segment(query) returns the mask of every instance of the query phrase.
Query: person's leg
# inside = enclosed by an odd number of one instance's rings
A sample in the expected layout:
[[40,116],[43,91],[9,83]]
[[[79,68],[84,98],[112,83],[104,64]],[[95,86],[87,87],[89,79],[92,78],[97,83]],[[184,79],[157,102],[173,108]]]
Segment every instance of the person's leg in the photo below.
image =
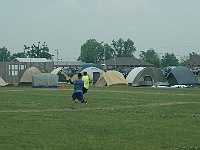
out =
[[73,93],[72,96],[72,104],[71,108],[74,109],[74,104],[75,100],[77,97],[77,93]]
[[74,99],[72,99],[72,105],[71,109],[74,109]]
[[87,90],[84,86],[82,90],[83,92],[84,95],[87,91]]
[[85,100],[81,102],[83,103],[84,101],[86,105],[87,103],[87,102],[84,97],[84,94],[87,93],[88,89],[87,90],[84,86],[83,89],[83,100]]
[[87,102],[88,101],[84,100],[83,93],[81,91],[78,96],[78,100],[82,101],[80,102],[83,103],[87,104]]

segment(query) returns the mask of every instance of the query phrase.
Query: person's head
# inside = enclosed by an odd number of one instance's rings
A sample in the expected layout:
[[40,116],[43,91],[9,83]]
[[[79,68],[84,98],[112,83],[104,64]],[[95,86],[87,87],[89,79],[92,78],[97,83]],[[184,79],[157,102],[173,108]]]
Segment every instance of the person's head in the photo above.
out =
[[81,78],[82,76],[82,74],[80,73],[78,73],[78,78]]
[[87,73],[88,72],[83,72],[83,76],[84,74],[86,77]]

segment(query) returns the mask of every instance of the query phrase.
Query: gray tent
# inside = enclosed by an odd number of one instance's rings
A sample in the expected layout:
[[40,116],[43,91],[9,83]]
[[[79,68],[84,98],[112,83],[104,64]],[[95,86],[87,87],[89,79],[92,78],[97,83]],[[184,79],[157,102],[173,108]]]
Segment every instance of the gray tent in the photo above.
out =
[[58,86],[58,77],[59,79],[58,75],[57,75],[50,73],[40,73],[42,74],[37,74],[32,76],[32,83],[33,87],[44,88],[42,87],[57,88]]
[[172,69],[170,73],[169,73],[167,77],[167,82],[168,80],[169,85],[198,85],[199,83],[197,79],[193,73],[192,71],[185,67],[177,67],[173,69]]

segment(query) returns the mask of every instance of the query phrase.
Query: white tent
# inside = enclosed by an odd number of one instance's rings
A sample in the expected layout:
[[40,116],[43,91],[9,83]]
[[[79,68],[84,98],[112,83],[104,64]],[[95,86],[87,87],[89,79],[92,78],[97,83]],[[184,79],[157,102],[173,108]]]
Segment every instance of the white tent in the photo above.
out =
[[128,84],[132,84],[135,78],[138,74],[138,73],[144,69],[146,67],[138,67],[131,70],[131,71],[126,78],[126,80]]
[[92,80],[93,80],[94,85],[98,79],[99,79],[100,75],[104,73],[104,71],[96,67],[90,67],[83,69],[81,72],[81,73],[86,72],[87,72],[87,73],[91,79]]
[[85,72],[87,72],[87,73],[91,78],[92,80],[94,76],[94,72],[95,74],[96,72],[102,74],[104,73],[104,71],[96,67],[89,67],[84,69],[80,72],[82,73]]
[[0,86],[6,86],[7,85],[5,81],[0,77]]

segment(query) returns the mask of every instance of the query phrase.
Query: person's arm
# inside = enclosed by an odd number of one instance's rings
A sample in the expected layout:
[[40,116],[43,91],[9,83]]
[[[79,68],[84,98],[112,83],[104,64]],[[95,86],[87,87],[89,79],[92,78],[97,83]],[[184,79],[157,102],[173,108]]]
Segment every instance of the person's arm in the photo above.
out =
[[70,84],[75,84],[71,81],[71,77],[69,75],[69,80]]

